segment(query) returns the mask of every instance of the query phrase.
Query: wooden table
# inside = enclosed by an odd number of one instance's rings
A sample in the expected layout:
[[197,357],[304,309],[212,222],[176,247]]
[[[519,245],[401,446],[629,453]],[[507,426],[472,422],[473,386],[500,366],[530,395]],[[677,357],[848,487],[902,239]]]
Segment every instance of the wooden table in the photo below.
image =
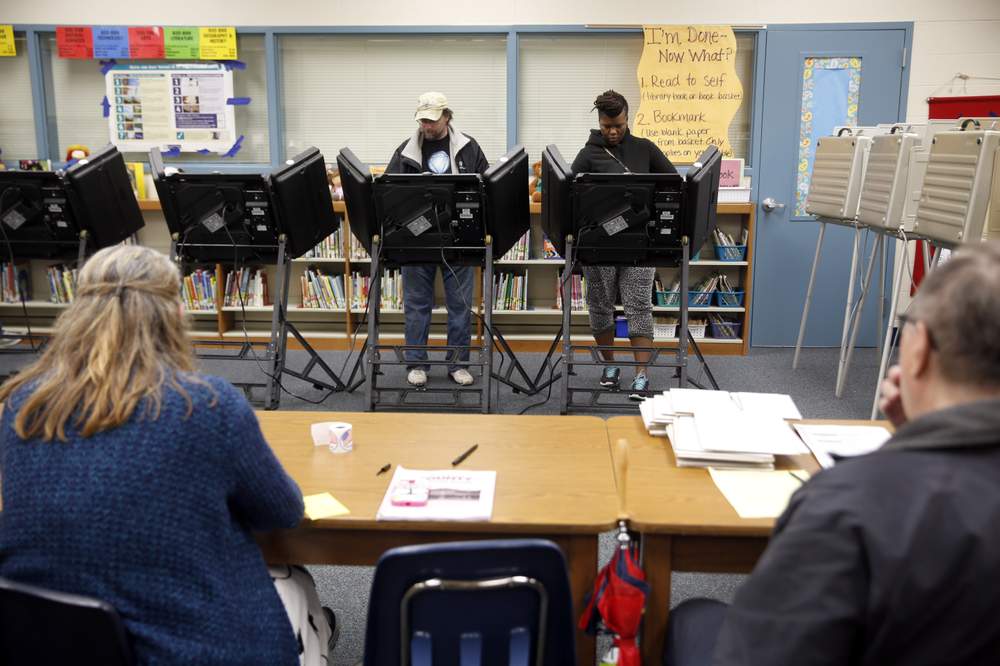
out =
[[[773,519],[741,519],[716,487],[707,470],[698,468],[677,468],[668,439],[649,435],[639,416],[623,416],[607,419],[608,436],[614,452],[618,439],[628,441],[628,474],[625,504],[630,527],[642,534],[644,568],[651,590],[647,601],[642,641],[643,664],[661,664],[669,610],[672,572],[749,573],[766,546],[774,524]],[[809,454],[780,461],[778,467],[793,467],[815,471],[819,467]],[[869,421],[821,420],[806,420],[805,423],[828,424],[873,424]],[[877,424],[889,427],[884,421]]]
[[[597,571],[598,534],[616,526],[617,502],[611,457],[604,420],[589,416],[528,416],[404,413],[350,413],[271,411],[257,413],[264,434],[280,460],[306,495],[328,491],[350,508],[350,515],[316,521],[305,520],[298,528],[261,535],[258,540],[268,561],[312,564],[373,565],[385,550],[401,545],[456,540],[533,536],[549,538],[559,545],[566,556],[576,619],[582,611],[584,595],[591,587]],[[375,516],[393,472],[375,476],[384,463],[422,469],[449,469],[451,460],[475,442],[480,446],[462,465],[462,469],[498,471],[493,519],[488,522],[377,522]],[[321,421],[345,421],[353,424],[354,450],[351,454],[331,454],[326,448],[313,446],[309,425]],[[578,663],[594,664],[595,644],[593,638],[577,632]]]

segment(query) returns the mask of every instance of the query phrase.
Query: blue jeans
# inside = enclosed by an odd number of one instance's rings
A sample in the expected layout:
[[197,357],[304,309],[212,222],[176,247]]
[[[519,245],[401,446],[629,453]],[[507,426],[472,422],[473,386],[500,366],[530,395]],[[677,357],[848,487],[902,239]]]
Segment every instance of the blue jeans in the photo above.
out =
[[[434,282],[438,265],[411,265],[402,267],[403,293],[405,321],[405,345],[427,345],[434,299]],[[441,266],[448,314],[447,325],[447,345],[452,346],[463,346],[467,348],[457,355],[449,354],[447,361],[469,361],[471,311],[474,277],[474,269],[470,267],[454,267],[454,272],[445,266]],[[421,368],[428,371],[430,367],[419,362],[428,360],[427,350],[406,350],[404,354],[407,361],[414,363],[408,369]],[[465,366],[449,365],[449,373]]]

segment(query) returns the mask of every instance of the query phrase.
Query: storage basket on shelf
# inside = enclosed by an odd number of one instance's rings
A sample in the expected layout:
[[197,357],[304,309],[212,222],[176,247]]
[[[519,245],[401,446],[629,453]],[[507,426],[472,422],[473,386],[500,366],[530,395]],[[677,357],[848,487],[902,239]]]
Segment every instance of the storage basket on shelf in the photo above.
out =
[[680,293],[677,291],[656,291],[656,305],[662,307],[678,307],[680,304]]
[[735,262],[746,260],[747,245],[714,245],[717,260],[722,261],[730,261]]
[[712,291],[689,291],[688,293],[689,307],[707,307],[711,305],[712,299]]
[[716,305],[720,307],[742,307],[744,298],[744,291],[740,290],[728,291],[722,291],[720,290],[715,292]]
[[653,329],[655,340],[659,340],[672,339],[677,337],[677,324],[676,320],[669,321],[667,320],[654,320]]
[[736,339],[740,337],[742,322],[724,320],[720,318],[717,319],[713,318],[709,324],[711,337],[715,339]]

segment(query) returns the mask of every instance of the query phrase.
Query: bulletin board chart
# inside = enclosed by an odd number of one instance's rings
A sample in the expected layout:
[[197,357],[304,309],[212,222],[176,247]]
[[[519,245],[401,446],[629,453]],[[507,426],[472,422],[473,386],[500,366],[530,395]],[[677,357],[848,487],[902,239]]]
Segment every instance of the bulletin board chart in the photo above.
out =
[[187,63],[183,64],[147,64],[115,65],[105,74],[110,141],[122,152],[144,152],[154,147],[173,152],[211,152],[224,153],[232,147],[237,138],[233,100],[233,74],[224,65],[215,63]]

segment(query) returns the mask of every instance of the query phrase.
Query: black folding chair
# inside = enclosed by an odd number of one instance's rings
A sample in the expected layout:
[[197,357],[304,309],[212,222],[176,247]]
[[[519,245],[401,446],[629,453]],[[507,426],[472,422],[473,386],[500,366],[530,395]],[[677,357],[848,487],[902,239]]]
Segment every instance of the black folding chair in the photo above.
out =
[[48,664],[91,664],[105,666],[132,666],[134,660],[123,623],[114,608],[105,602],[85,596],[58,592],[16,582],[0,577],[0,663],[9,666]]

